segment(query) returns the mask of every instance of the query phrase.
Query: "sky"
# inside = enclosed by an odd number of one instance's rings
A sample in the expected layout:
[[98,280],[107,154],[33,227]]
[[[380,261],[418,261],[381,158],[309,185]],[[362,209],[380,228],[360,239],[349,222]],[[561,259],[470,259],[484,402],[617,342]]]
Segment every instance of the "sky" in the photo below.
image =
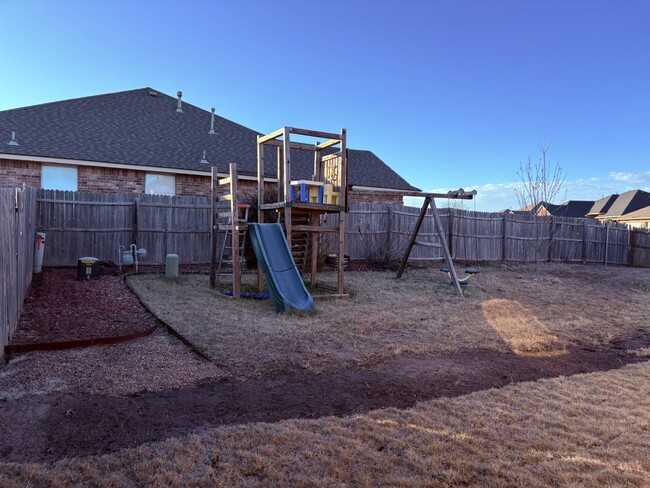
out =
[[520,164],[540,159],[539,144],[549,144],[548,161],[565,171],[565,185],[554,203],[567,199],[590,200],[638,188],[650,191],[650,2],[643,0],[521,0],[281,1],[64,1],[0,0],[0,110],[150,86],[172,96],[181,89],[186,101],[266,134],[285,125],[334,132],[347,127],[349,147],[371,150],[409,182],[424,191],[477,189],[476,209],[487,211],[519,207],[514,191]]

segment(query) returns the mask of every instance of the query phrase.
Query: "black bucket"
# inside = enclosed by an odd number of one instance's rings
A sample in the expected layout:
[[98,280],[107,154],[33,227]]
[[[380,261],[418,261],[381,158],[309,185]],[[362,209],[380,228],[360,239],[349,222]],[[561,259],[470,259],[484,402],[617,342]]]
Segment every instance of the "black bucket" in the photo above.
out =
[[[338,268],[338,255],[336,254],[328,254],[325,260],[325,264],[332,267],[337,268]],[[345,270],[349,269],[350,261],[350,256],[346,255],[344,255],[343,263],[343,267]]]
[[77,279],[80,280],[98,279],[100,274],[100,267],[99,260],[94,257],[83,257],[78,259],[77,275]]

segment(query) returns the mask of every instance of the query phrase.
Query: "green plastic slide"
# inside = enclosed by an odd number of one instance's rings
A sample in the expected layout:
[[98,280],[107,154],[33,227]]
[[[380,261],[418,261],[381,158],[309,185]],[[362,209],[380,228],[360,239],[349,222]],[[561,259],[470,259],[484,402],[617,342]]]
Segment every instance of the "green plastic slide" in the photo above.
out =
[[265,224],[252,224],[248,226],[252,246],[258,261],[263,271],[269,291],[275,303],[275,308],[277,313],[292,309],[303,311],[311,311],[315,309],[313,298],[306,288],[291,253],[281,225],[277,223]]

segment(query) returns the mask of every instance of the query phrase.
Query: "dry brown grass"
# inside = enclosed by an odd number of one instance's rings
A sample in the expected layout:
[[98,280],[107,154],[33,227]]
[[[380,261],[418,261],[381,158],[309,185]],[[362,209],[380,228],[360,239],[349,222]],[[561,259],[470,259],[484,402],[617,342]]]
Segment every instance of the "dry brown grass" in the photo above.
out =
[[19,398],[26,395],[42,395],[56,392],[75,393],[87,393],[110,396],[139,394],[191,386],[205,380],[224,380],[227,374],[213,364],[193,353],[181,341],[159,329],[152,335],[122,344],[56,351],[39,351],[18,355],[11,359],[8,364],[0,368],[0,402]]
[[531,487],[554,486],[648,486],[650,478],[650,363],[646,362],[617,370],[512,385],[498,390],[483,391],[461,397],[425,402],[407,410],[388,409],[351,417],[285,421],[274,424],[257,424],[224,428],[95,457],[65,460],[50,464],[0,464],[0,486],[239,486],[520,486]]
[[232,300],[208,288],[207,276],[189,275],[171,282],[154,275],[133,276],[128,283],[157,316],[177,329],[216,363],[236,378],[248,378],[290,370],[334,370],[352,364],[369,364],[402,354],[424,354],[480,348],[503,352],[512,350],[519,354],[561,354],[566,346],[599,347],[639,334],[650,334],[650,325],[646,315],[650,291],[646,286],[650,273],[647,269],[551,264],[543,266],[543,279],[534,281],[531,266],[486,268],[465,290],[466,300],[457,300],[443,273],[429,269],[409,271],[402,280],[395,280],[393,273],[348,273],[346,279],[353,296],[350,300],[319,301],[315,315],[275,315],[271,301]]

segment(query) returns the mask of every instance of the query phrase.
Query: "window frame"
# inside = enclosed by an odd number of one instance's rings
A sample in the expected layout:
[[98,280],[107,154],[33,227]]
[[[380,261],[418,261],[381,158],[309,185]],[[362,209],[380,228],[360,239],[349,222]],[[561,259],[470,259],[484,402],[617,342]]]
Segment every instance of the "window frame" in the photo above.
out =
[[[40,185],[41,189],[65,191],[78,191],[79,185],[79,175],[78,166],[57,165],[47,164],[41,164]],[[51,180],[53,175],[46,175],[51,171],[57,171],[61,170],[69,172],[74,171],[74,184],[64,188],[60,187],[69,185],[61,185],[45,186],[46,179]],[[66,179],[65,174],[63,178],[61,176],[55,175],[55,181],[65,181]]]
[[[171,173],[150,173],[146,172],[145,175],[145,194],[152,195],[176,196],[176,175]],[[173,186],[172,193],[154,193],[153,191],[149,191],[149,186],[158,183],[156,182],[150,183],[149,180],[150,177],[161,178],[171,178]]]

